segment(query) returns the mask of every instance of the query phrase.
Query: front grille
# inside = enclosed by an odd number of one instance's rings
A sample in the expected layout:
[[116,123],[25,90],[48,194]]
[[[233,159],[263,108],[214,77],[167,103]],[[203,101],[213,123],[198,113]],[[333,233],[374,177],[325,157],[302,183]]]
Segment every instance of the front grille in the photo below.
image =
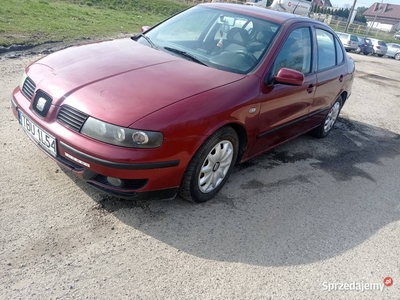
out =
[[36,86],[33,80],[28,77],[27,77],[24,82],[22,89],[22,93],[30,100],[33,98],[34,92],[36,88]]
[[58,114],[57,119],[60,123],[71,129],[79,132],[88,117],[88,115],[67,105],[63,105],[60,110]]
[[[118,187],[124,189],[132,189],[134,190],[139,189],[143,187],[147,184],[148,180],[149,179],[121,179],[122,184]],[[93,180],[93,181],[115,188],[115,186],[111,185],[108,181],[106,176],[101,175],[97,175]]]

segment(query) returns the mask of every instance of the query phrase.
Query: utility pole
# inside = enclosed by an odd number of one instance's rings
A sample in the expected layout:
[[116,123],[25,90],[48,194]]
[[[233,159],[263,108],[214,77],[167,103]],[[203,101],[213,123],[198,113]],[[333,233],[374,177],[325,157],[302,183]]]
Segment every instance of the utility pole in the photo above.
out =
[[381,6],[383,2],[383,0],[381,0],[381,2],[380,7],[379,5],[375,15],[372,23],[370,27],[370,29],[372,29],[376,21],[377,15],[379,11],[379,9]]
[[354,11],[357,0],[354,0],[354,2],[351,8],[348,19],[347,20],[346,26],[345,29],[344,33],[345,32],[346,34],[349,26],[353,11]]

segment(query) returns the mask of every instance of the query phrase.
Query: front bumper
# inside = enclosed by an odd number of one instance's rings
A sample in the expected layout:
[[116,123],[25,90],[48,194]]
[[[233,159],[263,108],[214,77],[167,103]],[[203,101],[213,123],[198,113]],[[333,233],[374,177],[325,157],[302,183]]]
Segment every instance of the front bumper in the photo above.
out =
[[[13,114],[18,120],[18,110],[20,110],[34,122],[57,139],[57,157],[53,156],[40,147],[44,152],[62,167],[69,170],[92,186],[102,191],[117,197],[128,199],[165,199],[175,197],[179,187],[189,156],[184,157],[184,164],[177,154],[173,155],[170,150],[163,158],[163,149],[135,149],[118,147],[93,140],[86,137],[63,126],[54,118],[50,121],[46,120],[32,112],[31,107],[32,103],[16,88],[10,100]],[[115,179],[122,184],[117,185],[110,183],[109,178]],[[56,115],[56,112],[49,111],[49,115]],[[58,110],[54,106],[52,110]]]

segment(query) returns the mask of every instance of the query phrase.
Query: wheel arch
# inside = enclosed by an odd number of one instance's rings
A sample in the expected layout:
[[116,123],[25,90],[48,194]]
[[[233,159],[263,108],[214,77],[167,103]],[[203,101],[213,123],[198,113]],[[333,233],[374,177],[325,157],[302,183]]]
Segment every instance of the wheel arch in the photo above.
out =
[[246,130],[243,125],[236,123],[229,123],[222,127],[228,126],[234,129],[236,132],[238,136],[239,140],[239,150],[237,160],[235,163],[236,163],[240,162],[243,155],[245,151],[247,146],[248,138]]
[[240,162],[244,154],[247,147],[248,141],[248,134],[243,124],[232,122],[229,123],[222,124],[218,127],[212,128],[212,131],[209,131],[207,135],[201,143],[199,143],[196,149],[193,154],[194,157],[194,155],[207,140],[212,135],[219,130],[225,127],[229,127],[233,129],[236,133],[238,135],[239,143],[239,148],[238,155],[237,159],[235,163],[236,163]]
[[347,91],[344,91],[339,95],[342,99],[342,108],[345,103],[347,99],[348,93]]

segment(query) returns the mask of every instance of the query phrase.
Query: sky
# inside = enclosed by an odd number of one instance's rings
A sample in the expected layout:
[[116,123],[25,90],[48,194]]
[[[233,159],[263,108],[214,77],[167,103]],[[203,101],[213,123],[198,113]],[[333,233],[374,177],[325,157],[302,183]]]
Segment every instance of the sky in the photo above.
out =
[[[382,0],[357,0],[356,7],[360,7],[364,6],[365,7],[369,7],[376,2],[381,2]],[[343,5],[347,4],[351,6],[353,5],[354,1],[355,0],[330,0],[332,4],[332,6],[336,6],[343,7]],[[384,3],[395,4],[400,5],[400,0],[383,0],[383,4]]]

